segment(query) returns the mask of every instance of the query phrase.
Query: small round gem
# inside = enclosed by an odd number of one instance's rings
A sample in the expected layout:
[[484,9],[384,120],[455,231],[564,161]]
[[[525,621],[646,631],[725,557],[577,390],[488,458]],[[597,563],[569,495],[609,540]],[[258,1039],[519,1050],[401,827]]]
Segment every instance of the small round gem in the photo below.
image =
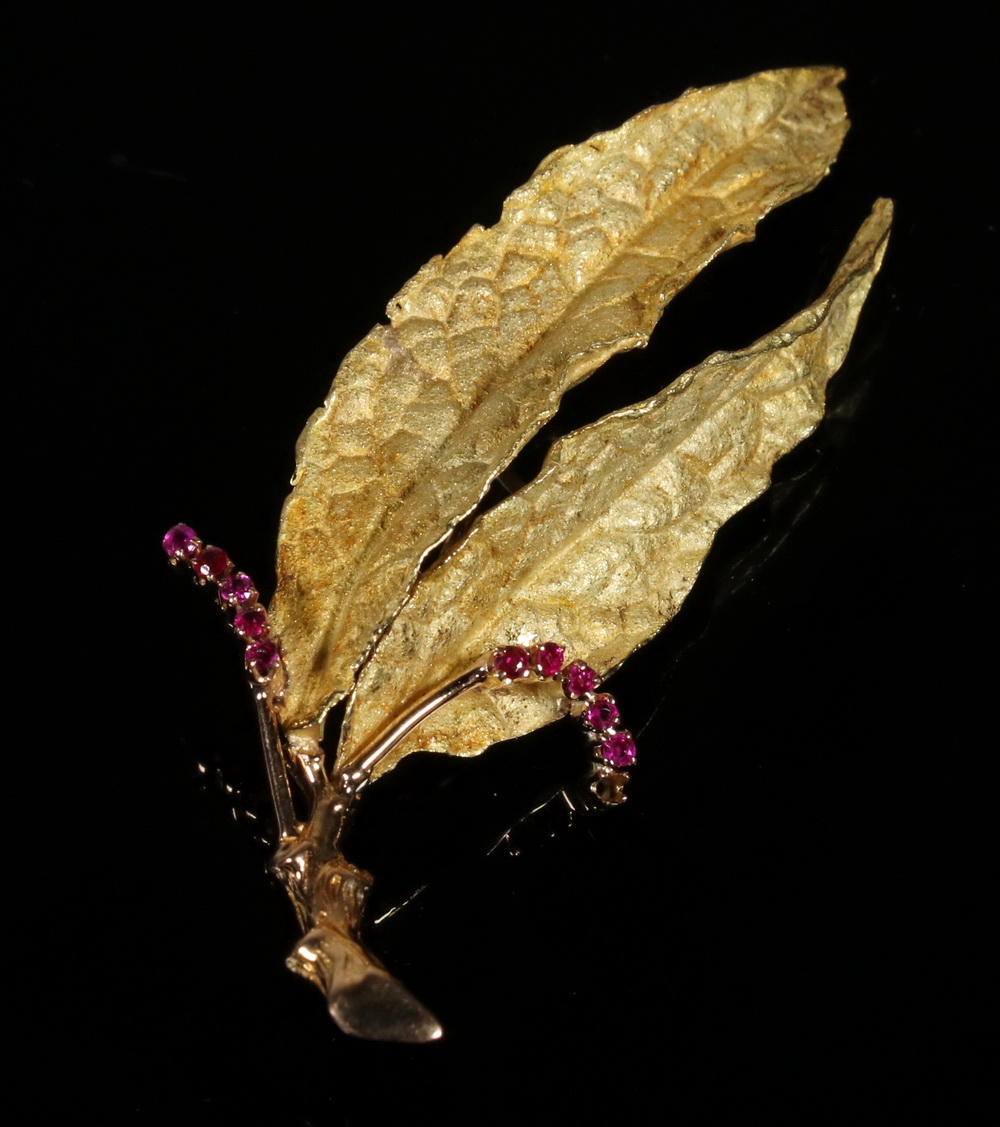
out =
[[607,694],[600,694],[593,703],[586,708],[583,714],[584,721],[590,727],[598,731],[603,731],[614,726],[620,718],[620,713],[614,698]]
[[263,639],[249,643],[246,649],[246,661],[248,666],[257,678],[264,680],[270,675],[278,664],[279,653],[277,645],[269,639]]
[[267,614],[264,608],[258,605],[254,605],[238,611],[235,616],[233,624],[236,632],[245,638],[252,640],[262,638],[268,631],[268,621]]
[[168,531],[163,538],[162,545],[165,552],[173,559],[189,560],[195,557],[200,547],[200,541],[194,530],[185,524],[177,524]]
[[547,642],[538,646],[535,651],[535,666],[539,674],[544,677],[555,677],[561,674],[565,651],[563,647],[554,642]]
[[600,679],[597,673],[584,663],[577,662],[570,665],[566,673],[564,684],[568,696],[579,698],[594,690],[599,683]]
[[231,568],[231,562],[226,552],[220,548],[208,544],[197,553],[195,561],[195,569],[197,573],[207,579],[217,580],[224,576]]
[[601,744],[601,752],[603,759],[615,767],[624,768],[634,764],[637,750],[633,738],[627,732],[621,732],[607,737]]
[[219,594],[223,601],[234,606],[246,606],[254,601],[257,596],[257,591],[251,578],[243,572],[237,572],[222,579],[219,584]]
[[531,666],[530,655],[525,648],[515,645],[498,648],[493,654],[492,663],[493,670],[505,679],[513,680],[529,675]]

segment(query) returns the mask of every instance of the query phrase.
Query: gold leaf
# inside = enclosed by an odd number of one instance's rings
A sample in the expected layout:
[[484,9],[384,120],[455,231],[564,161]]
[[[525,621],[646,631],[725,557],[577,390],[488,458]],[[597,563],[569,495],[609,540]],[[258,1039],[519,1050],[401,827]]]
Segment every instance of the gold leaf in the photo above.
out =
[[731,84],[689,92],[673,103],[648,109],[619,128],[547,157],[530,181],[507,199],[499,223],[488,231],[475,226],[452,252],[424,266],[388,306],[389,326],[377,326],[344,360],[325,405],[313,415],[299,441],[294,488],[284,507],[278,553],[278,588],[270,613],[282,645],[288,680],[279,707],[285,728],[313,725],[352,687],[356,670],[411,591],[422,560],[478,502],[492,480],[557,408],[561,395],[617,351],[643,345],[667,301],[722,249],[753,237],[755,225],[770,209],[816,185],[835,156],[847,126],[836,68],[772,71]]
[[[565,437],[554,446],[537,480],[483,516],[449,558],[425,576],[361,674],[338,761],[345,764],[407,706],[482,659],[495,646],[529,638],[564,642],[568,659],[583,659],[605,675],[664,625],[687,596],[719,525],[766,489],[773,463],[815,428],[823,413],[825,385],[844,359],[861,308],[884,253],[892,212],[891,201],[880,200],[859,232],[826,293],[818,301],[745,351],[715,354],[657,396]],[[558,687],[550,681],[471,690],[431,715],[378,767],[379,774],[408,752],[423,749],[468,755],[558,718]]]

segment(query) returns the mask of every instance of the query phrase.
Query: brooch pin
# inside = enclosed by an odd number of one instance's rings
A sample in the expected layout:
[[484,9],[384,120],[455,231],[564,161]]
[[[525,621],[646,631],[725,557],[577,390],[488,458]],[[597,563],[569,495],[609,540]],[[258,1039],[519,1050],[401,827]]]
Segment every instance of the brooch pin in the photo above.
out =
[[[615,353],[643,346],[669,300],[722,250],[753,237],[755,226],[772,208],[814,187],[826,174],[848,128],[836,68],[769,71],[735,83],[688,92],[580,145],[558,149],[506,202],[494,228],[474,227],[449,254],[429,261],[388,305],[388,324],[376,326],[342,363],[329,396],[308,422],[297,447],[297,469],[281,518],[275,599],[265,610],[252,579],[187,525],[175,525],[163,539],[166,554],[215,589],[245,647],[280,840],[273,868],[287,889],[304,933],[287,964],[320,988],[339,1027],[361,1037],[419,1043],[442,1035],[435,1017],[365,949],[359,934],[371,878],[341,854],[344,824],[368,783],[417,749],[467,756],[571,714],[594,747],[592,791],[604,803],[619,804],[637,747],[603,681],[678,610],[720,525],[767,488],[773,463],[813,430],[822,416],[826,383],[842,362],[888,238],[892,203],[878,200],[821,298],[743,351],[715,354],[652,397],[557,440],[536,478],[466,526],[492,482],[558,408],[561,396]],[[322,745],[327,712],[347,701],[336,754],[329,758]]]

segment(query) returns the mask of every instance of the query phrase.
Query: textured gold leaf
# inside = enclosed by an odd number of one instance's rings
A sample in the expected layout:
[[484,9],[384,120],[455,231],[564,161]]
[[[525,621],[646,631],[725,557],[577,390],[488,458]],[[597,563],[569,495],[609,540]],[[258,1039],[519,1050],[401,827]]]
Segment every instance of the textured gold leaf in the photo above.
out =
[[[529,638],[564,642],[568,659],[583,659],[605,675],[672,617],[691,587],[719,525],[767,488],[773,462],[813,430],[823,413],[825,384],[843,361],[863,302],[883,256],[891,218],[891,202],[880,200],[861,229],[826,293],[818,301],[745,351],[715,354],[655,397],[567,436],[554,446],[537,480],[483,516],[453,553],[422,580],[360,676],[338,761],[347,762],[407,706],[482,659],[495,646]],[[409,751],[425,749],[473,755],[496,741],[517,736],[558,718],[557,685],[538,682],[472,690],[432,714],[378,769],[381,773]]]
[[562,394],[615,352],[644,344],[667,301],[722,249],[753,237],[755,223],[773,207],[815,186],[836,154],[847,126],[835,68],[774,71],[727,85],[689,92],[673,103],[648,109],[618,129],[556,152],[506,201],[499,224],[488,230],[474,227],[450,254],[427,264],[388,306],[389,326],[378,326],[345,358],[326,404],[314,414],[299,441],[295,483],[283,512],[278,554],[278,588],[270,613],[281,640],[288,679],[280,706],[284,727],[309,726],[351,688],[358,665],[407,597],[425,555],[480,501],[490,482],[556,409]]

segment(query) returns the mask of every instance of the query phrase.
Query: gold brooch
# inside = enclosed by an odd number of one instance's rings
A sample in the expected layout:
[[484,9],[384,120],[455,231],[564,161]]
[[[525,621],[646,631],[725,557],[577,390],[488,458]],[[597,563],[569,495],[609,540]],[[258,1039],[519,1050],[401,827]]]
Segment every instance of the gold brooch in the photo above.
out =
[[[826,175],[847,129],[838,69],[778,70],[687,94],[545,159],[531,179],[509,197],[494,228],[473,228],[448,255],[431,260],[388,305],[388,316],[344,359],[325,404],[310,419],[298,443],[296,475],[280,521],[276,595],[266,611],[252,579],[184,524],[164,537],[166,553],[216,589],[246,647],[281,843],[273,867],[287,888],[304,933],[287,963],[321,988],[341,1029],[366,1038],[430,1041],[442,1035],[437,1021],[364,947],[358,935],[371,878],[341,855],[344,823],[367,784],[417,749],[469,756],[570,714],[579,721],[594,751],[592,790],[604,803],[620,803],[637,747],[603,681],[679,609],[721,524],[767,488],[773,463],[815,428],[823,413],[825,385],[842,362],[888,238],[892,203],[877,200],[823,296],[743,351],[714,354],[651,398],[569,434],[554,444],[537,478],[470,522],[492,482],[558,408],[562,395],[615,353],[644,345],[668,301],[719,253],[753,236],[757,222],[776,206],[812,188]],[[329,761],[321,743],[328,710],[346,700],[336,755]]]

